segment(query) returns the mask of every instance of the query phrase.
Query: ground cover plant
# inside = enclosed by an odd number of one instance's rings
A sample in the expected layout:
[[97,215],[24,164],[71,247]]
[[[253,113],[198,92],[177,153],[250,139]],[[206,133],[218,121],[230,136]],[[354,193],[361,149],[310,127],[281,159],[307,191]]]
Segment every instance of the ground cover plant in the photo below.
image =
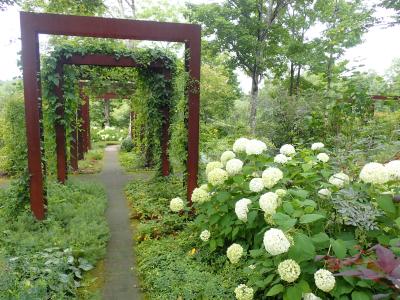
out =
[[[204,243],[203,247],[224,257],[232,264],[239,266],[247,273],[247,278],[238,284],[234,291],[237,299],[262,299],[271,297],[279,299],[369,299],[373,296],[382,299],[395,299],[399,296],[400,214],[399,205],[395,200],[400,191],[400,161],[396,160],[383,164],[372,162],[367,164],[356,174],[348,174],[332,165],[330,151],[321,143],[296,147],[289,144],[283,145],[278,153],[271,152],[262,141],[239,138],[233,145],[232,151],[223,152],[220,161],[210,162],[206,167],[207,183],[193,191],[192,198],[197,215],[195,222],[199,237]],[[169,209],[176,212],[184,210],[184,202],[179,198],[172,198]]]
[[[32,215],[26,202],[18,198],[18,191],[14,185],[7,190],[0,190],[0,299],[76,299],[78,289],[81,285],[85,272],[91,270],[100,259],[104,258],[105,248],[109,235],[108,227],[104,217],[104,212],[106,205],[106,198],[104,190],[98,185],[87,183],[69,183],[65,186],[51,182],[48,186],[48,201],[49,205],[48,218],[42,222],[37,222]],[[81,295],[90,295],[82,292]]]

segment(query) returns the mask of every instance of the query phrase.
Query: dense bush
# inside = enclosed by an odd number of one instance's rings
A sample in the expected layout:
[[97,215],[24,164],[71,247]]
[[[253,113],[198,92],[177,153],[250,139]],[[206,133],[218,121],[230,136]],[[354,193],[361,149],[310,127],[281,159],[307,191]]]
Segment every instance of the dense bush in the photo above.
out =
[[[311,148],[295,148],[291,145],[283,145],[278,155],[264,153],[267,148],[265,144],[256,140],[239,139],[234,143],[233,150],[222,153],[221,161],[209,163],[206,169],[208,183],[195,190],[192,197],[198,215],[195,221],[200,237],[207,245],[210,250],[220,254],[225,253],[231,263],[244,268],[248,275],[246,285],[239,286],[235,291],[237,299],[263,299],[268,296],[277,299],[301,299],[303,294],[312,292],[323,299],[367,299],[376,294],[399,295],[398,287],[393,286],[399,279],[396,271],[386,269],[385,274],[365,270],[375,261],[375,252],[367,250],[377,243],[387,248],[377,248],[378,258],[376,264],[382,268],[382,259],[392,260],[399,255],[400,212],[399,205],[393,201],[393,195],[400,193],[400,160],[386,165],[375,163],[367,164],[359,174],[348,175],[330,165],[331,156],[322,143],[314,143]],[[349,270],[357,270],[354,278],[331,273]],[[171,210],[181,210],[174,198],[171,202]],[[380,284],[372,280],[377,273],[381,279]]]
[[104,256],[106,243],[109,236],[109,232],[104,216],[106,205],[106,199],[104,191],[101,187],[91,184],[74,184],[62,185],[51,183],[48,187],[48,212],[47,219],[41,222],[36,221],[30,211],[28,204],[22,204],[22,210],[17,212],[12,209],[17,196],[14,190],[0,191],[0,225],[2,229],[0,235],[0,299],[75,299],[77,291],[84,271],[91,269],[94,264]]
[[126,137],[126,138],[122,140],[121,145],[121,151],[127,152],[131,152],[133,150],[134,146],[133,142],[131,137]]
[[91,137],[93,141],[122,141],[123,138],[127,136],[127,132],[126,130],[115,127],[107,127],[103,128],[93,127],[91,129]]

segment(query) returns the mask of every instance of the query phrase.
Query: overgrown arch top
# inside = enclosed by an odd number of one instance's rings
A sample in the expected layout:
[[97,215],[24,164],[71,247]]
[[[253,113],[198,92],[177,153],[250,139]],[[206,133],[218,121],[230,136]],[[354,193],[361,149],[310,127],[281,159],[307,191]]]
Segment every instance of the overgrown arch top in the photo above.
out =
[[49,14],[40,14],[21,12],[20,14],[24,92],[28,153],[28,167],[30,175],[30,198],[32,211],[37,219],[45,219],[45,201],[41,151],[41,98],[40,71],[39,34],[75,36],[103,38],[179,42],[185,43],[185,67],[189,74],[190,86],[187,90],[188,98],[188,157],[187,166],[189,179],[187,189],[188,199],[197,184],[199,135],[199,92],[200,70],[201,34],[200,25],[117,19]]

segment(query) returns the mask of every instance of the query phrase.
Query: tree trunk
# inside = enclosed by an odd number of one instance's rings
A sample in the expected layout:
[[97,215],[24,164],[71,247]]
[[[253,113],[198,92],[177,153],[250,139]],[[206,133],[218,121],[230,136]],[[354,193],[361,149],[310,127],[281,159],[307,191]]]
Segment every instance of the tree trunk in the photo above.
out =
[[298,65],[297,75],[296,82],[295,93],[297,96],[299,92],[300,80],[301,68],[303,67],[300,65]]
[[330,55],[327,68],[327,89],[329,90],[331,89],[332,77],[333,60],[333,55],[331,51]]
[[104,102],[104,111],[105,123],[105,127],[110,127],[110,103],[108,99],[105,99]]
[[293,94],[294,77],[294,64],[292,61],[290,64],[290,82],[289,95],[292,96]]
[[250,126],[251,134],[255,135],[256,125],[256,119],[258,102],[259,82],[259,76],[256,71],[254,71],[252,77],[251,99],[250,118]]

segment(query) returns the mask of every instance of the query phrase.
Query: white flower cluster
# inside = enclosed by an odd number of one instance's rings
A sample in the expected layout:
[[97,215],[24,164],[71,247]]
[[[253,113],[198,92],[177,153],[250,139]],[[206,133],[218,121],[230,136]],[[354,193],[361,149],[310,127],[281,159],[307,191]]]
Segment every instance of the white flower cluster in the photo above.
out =
[[326,188],[322,189],[321,188],[318,192],[318,195],[322,198],[327,198],[331,197],[331,193],[332,194],[330,190]]
[[348,175],[347,175],[342,172],[332,175],[329,179],[329,183],[338,187],[341,188],[346,184],[348,184],[350,181],[350,179]]
[[184,203],[182,199],[178,197],[174,198],[170,201],[170,207],[171,211],[176,212],[177,212],[181,211],[184,207]]
[[389,181],[390,177],[386,167],[379,163],[373,162],[365,165],[362,169],[360,173],[360,179],[366,183],[379,184],[383,184]]
[[222,185],[228,178],[228,174],[225,170],[218,168],[216,168],[214,169],[208,173],[207,178],[209,183],[214,186]]
[[321,290],[325,292],[330,292],[335,286],[335,278],[331,272],[325,269],[321,269],[314,273],[314,278],[316,286]]
[[264,183],[262,178],[254,178],[250,181],[249,186],[250,191],[255,192],[259,192],[263,190],[264,188]]
[[199,204],[210,201],[211,198],[209,193],[205,189],[200,187],[201,188],[196,188],[193,190],[191,199],[193,203],[199,203]]
[[396,160],[392,161],[388,162],[390,163],[385,164],[385,166],[388,172],[391,181],[392,180],[400,180],[400,160]]
[[245,150],[247,155],[258,155],[263,154],[261,153],[267,149],[267,148],[266,144],[263,142],[258,140],[252,139],[253,140],[249,140],[246,144],[246,148]]
[[278,206],[278,196],[276,193],[272,192],[267,192],[260,197],[259,202],[260,207],[266,214],[271,215],[275,214],[276,210]]
[[227,249],[227,256],[229,260],[232,264],[234,264],[238,263],[240,259],[243,255],[243,248],[241,245],[234,243]]
[[330,158],[329,158],[328,154],[324,153],[320,153],[317,155],[317,159],[322,162],[324,163],[328,162]]
[[230,176],[233,176],[237,174],[242,170],[243,166],[243,162],[241,160],[234,158],[236,159],[230,159],[226,164],[226,170]]
[[239,286],[235,288],[235,295],[237,300],[253,300],[254,294],[254,292],[252,288],[248,287],[244,284],[240,284]]
[[296,151],[293,145],[289,144],[284,144],[286,145],[281,146],[280,151],[281,154],[288,156],[294,155],[296,152]]
[[312,293],[306,293],[304,294],[303,295],[303,300],[322,300],[321,298],[317,296]]
[[223,164],[221,162],[217,161],[212,161],[214,162],[209,162],[206,166],[206,175],[208,175],[208,173],[217,168],[223,168]]
[[314,150],[318,150],[324,148],[325,146],[323,143],[319,142],[315,143],[314,142],[311,146],[311,149]]
[[287,191],[283,189],[278,189],[274,192],[278,195],[279,198],[283,198],[287,193]]
[[301,271],[300,267],[297,262],[291,259],[289,259],[282,261],[278,266],[278,273],[281,279],[286,282],[291,283],[297,280],[300,275]]
[[237,153],[241,152],[245,152],[246,150],[246,146],[249,140],[247,138],[243,138],[243,137],[236,140],[233,145],[233,151]]
[[262,177],[265,187],[270,188],[271,188],[277,184],[283,177],[283,174],[281,170],[277,168],[273,167],[270,167],[263,171],[262,176]]
[[287,157],[286,155],[282,154],[277,154],[274,158],[274,162],[280,164],[284,164],[288,162],[290,159],[291,161],[291,157]]
[[211,235],[209,231],[207,230],[203,230],[200,235],[200,239],[205,242],[207,242],[209,239]]
[[244,198],[236,202],[235,207],[235,212],[239,220],[246,222],[247,220],[247,215],[249,210],[248,206],[253,202],[250,199]]
[[227,151],[223,152],[220,159],[222,164],[225,166],[227,162],[228,161],[236,157],[235,153],[231,151]]
[[267,252],[272,255],[275,256],[280,254],[285,253],[289,250],[290,244],[289,240],[287,238],[283,232],[280,229],[272,228],[265,232],[263,240],[264,246]]

